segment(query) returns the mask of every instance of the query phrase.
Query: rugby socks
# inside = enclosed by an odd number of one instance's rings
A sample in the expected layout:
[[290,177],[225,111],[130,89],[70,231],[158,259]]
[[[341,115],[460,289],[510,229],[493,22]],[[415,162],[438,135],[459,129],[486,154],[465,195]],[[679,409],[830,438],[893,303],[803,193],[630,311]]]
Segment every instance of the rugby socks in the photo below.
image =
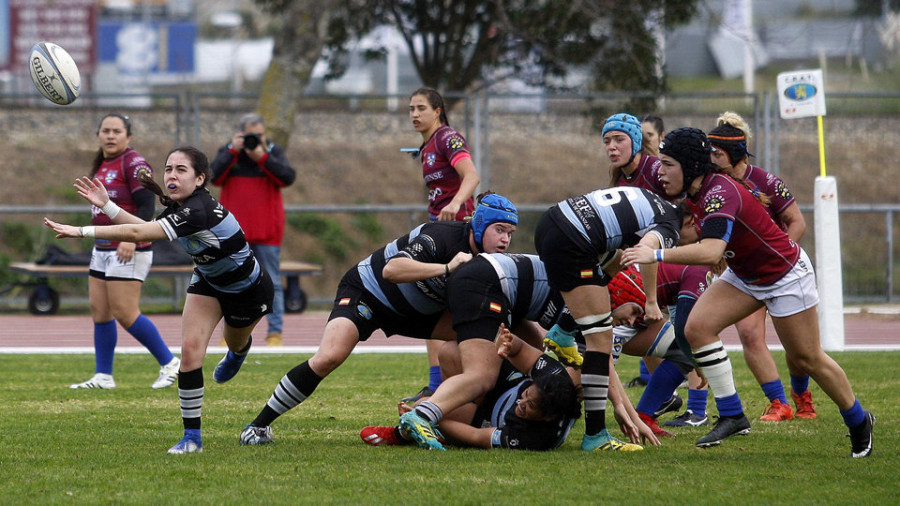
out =
[[708,392],[707,390],[689,389],[688,394],[687,409],[696,415],[702,418],[706,415]]
[[809,375],[797,376],[791,374],[790,379],[793,392],[799,395],[804,393],[808,389],[809,381]]
[[652,417],[655,412],[660,408],[665,401],[669,399],[685,378],[677,366],[667,360],[663,360],[651,375],[647,385],[637,405],[636,410],[644,414]]
[[780,400],[784,404],[788,404],[784,389],[780,379],[777,379],[760,385],[763,392],[771,403],[776,399]]
[[639,364],[639,377],[643,380],[649,383],[651,376],[651,374],[643,359],[640,359]]
[[161,366],[165,365],[171,362],[174,357],[164,342],[157,328],[150,319],[142,314],[140,314],[133,324],[127,330],[137,341],[147,348],[156,359]]
[[178,391],[184,427],[186,429],[194,429],[199,430],[201,427],[201,411],[204,394],[204,384],[202,367],[192,371],[180,372],[178,376]]
[[96,373],[100,373],[112,375],[113,369],[114,354],[117,342],[117,329],[115,319],[110,321],[101,323],[94,322],[95,371]]
[[432,392],[436,392],[438,388],[442,382],[442,377],[440,365],[436,365],[434,366],[430,366],[429,371],[429,383],[428,387]]
[[847,410],[839,410],[844,420],[845,425],[850,428],[858,426],[865,422],[865,418],[866,414],[858,400],[859,399],[855,399],[854,404]]
[[264,427],[269,425],[281,415],[300,404],[313,393],[322,379],[312,370],[307,360],[291,370],[282,378],[265,406],[251,424],[257,427]]
[[429,401],[426,401],[419,404],[414,410],[416,414],[434,424],[438,424],[443,417],[443,412],[437,405]]
[[609,381],[609,364],[610,354],[594,351],[585,351],[582,370],[582,382],[584,398],[585,422],[585,435],[590,436],[595,435],[606,429],[605,420]]
[[743,412],[742,406],[734,384],[732,366],[723,345],[720,340],[693,350],[694,358],[706,378],[713,393],[720,416],[740,416]]

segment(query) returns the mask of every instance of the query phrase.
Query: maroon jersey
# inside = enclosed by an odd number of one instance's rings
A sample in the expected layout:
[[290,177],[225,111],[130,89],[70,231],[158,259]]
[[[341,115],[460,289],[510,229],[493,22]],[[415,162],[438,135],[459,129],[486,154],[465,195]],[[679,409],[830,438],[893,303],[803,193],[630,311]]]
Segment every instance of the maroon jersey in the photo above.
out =
[[[428,212],[433,217],[438,216],[443,208],[452,201],[460,189],[461,177],[454,167],[460,161],[471,158],[466,141],[462,135],[447,125],[443,125],[423,144],[420,154],[422,162],[424,181],[429,190],[429,203]],[[456,219],[461,222],[474,211],[474,200],[470,197],[460,209]]]
[[[745,283],[753,285],[769,285],[777,281],[791,269],[800,256],[800,247],[789,238],[772,220],[767,209],[743,186],[729,176],[714,173],[706,176],[698,193],[686,201],[696,222],[701,223],[701,238],[713,237],[725,240],[727,244],[724,256],[728,265]],[[729,221],[729,226],[720,231],[713,231],[706,226],[712,218],[723,218]]]
[[615,186],[626,186],[642,188],[652,191],[668,201],[674,201],[681,196],[670,197],[666,194],[664,189],[660,183],[658,174],[661,163],[657,157],[650,155],[642,155],[637,168],[629,177],[624,174],[620,174]]
[[776,224],[783,230],[787,229],[786,224],[780,219],[779,215],[787,209],[795,200],[792,194],[781,179],[774,175],[756,166],[748,165],[743,180],[753,189],[768,196],[771,200],[770,204],[767,208]]
[[664,263],[659,263],[657,274],[657,289],[658,305],[663,306],[673,306],[678,304],[678,297],[683,295],[697,299],[708,287],[711,282],[710,270],[708,266],[690,265],[680,265]]
[[[123,209],[133,215],[137,213],[137,206],[133,198],[133,193],[143,189],[139,181],[138,176],[142,171],[152,175],[152,169],[146,160],[132,148],[128,147],[122,154],[110,159],[104,159],[95,176],[104,185],[111,200]],[[101,226],[114,224],[97,206],[92,206],[92,225]],[[95,245],[98,249],[107,250],[115,250],[120,242],[101,239],[95,239]],[[138,242],[137,248],[145,248],[150,246],[151,242]]]

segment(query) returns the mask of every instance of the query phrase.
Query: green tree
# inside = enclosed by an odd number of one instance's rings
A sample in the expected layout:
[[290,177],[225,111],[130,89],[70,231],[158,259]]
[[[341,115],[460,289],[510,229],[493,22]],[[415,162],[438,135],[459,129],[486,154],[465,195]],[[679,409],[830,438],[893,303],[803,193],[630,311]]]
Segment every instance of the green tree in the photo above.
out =
[[629,2],[606,0],[589,0],[570,2],[547,0],[377,0],[371,1],[343,0],[332,22],[328,44],[333,74],[339,74],[347,42],[353,37],[362,37],[377,24],[390,24],[400,31],[412,55],[419,76],[426,85],[450,91],[470,90],[508,76],[518,76],[534,84],[547,85],[553,77],[564,76],[574,69],[588,68],[592,77],[590,88],[596,90],[641,90],[657,92],[665,89],[664,72],[659,72],[658,47],[653,31],[656,22],[666,29],[688,21],[695,13],[698,0],[633,0]]

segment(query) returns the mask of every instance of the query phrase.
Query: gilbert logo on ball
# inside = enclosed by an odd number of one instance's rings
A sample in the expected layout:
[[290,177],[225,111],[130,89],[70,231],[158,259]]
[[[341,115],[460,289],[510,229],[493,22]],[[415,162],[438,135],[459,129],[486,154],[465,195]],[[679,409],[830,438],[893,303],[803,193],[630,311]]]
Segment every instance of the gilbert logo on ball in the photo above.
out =
[[81,83],[78,67],[68,52],[58,45],[51,42],[41,42],[33,46],[30,55],[28,65],[33,82],[38,91],[49,100],[60,105],[68,105],[75,101],[79,95]]

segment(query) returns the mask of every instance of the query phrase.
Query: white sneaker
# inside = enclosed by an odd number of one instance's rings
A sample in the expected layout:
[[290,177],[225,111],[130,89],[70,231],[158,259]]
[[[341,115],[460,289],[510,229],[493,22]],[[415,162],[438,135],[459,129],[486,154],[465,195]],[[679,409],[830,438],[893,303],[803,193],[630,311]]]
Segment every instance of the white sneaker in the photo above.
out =
[[168,387],[174,384],[178,376],[180,364],[180,358],[174,357],[169,363],[161,367],[158,379],[150,386],[154,389],[160,389]]
[[112,375],[101,373],[97,373],[91,378],[84,382],[70,385],[70,389],[94,388],[101,389],[111,389],[116,387],[116,385]]

